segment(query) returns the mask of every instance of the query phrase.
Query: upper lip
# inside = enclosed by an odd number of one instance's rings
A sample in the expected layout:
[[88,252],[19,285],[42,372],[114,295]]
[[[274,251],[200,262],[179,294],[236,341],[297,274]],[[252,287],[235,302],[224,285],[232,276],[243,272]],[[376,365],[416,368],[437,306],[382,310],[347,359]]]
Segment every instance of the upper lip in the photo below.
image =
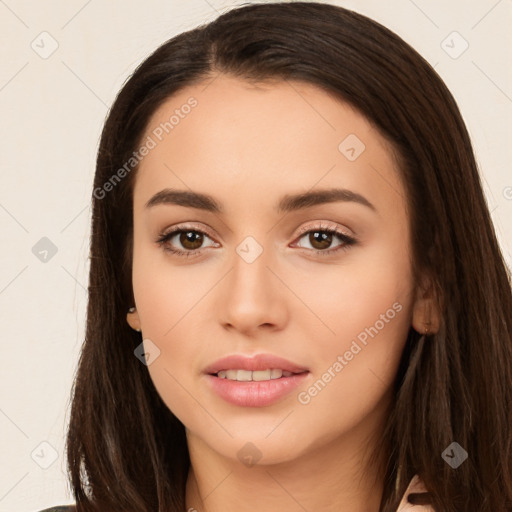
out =
[[306,368],[280,357],[270,354],[256,354],[252,357],[234,354],[222,358],[205,368],[204,372],[208,374],[217,374],[220,370],[241,369],[250,371],[254,371],[270,369],[280,369],[295,373],[301,373],[309,370]]

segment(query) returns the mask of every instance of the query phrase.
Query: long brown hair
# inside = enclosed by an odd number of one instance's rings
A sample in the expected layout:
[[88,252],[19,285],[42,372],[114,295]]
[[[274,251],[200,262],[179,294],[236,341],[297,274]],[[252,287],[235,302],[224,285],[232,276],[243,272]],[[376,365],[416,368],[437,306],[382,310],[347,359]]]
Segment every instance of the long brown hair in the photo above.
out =
[[[212,22],[176,36],[161,46],[135,70],[116,98],[103,128],[94,180],[90,268],[86,334],[74,383],[67,446],[68,470],[78,512],[106,511],[183,512],[185,508],[185,486],[190,465],[184,427],[161,400],[144,365],[133,355],[142,338],[127,325],[126,312],[134,303],[131,279],[133,220],[132,192],[136,166],[119,180],[112,178],[133,155],[155,110],[175,92],[223,73],[249,80],[301,80],[317,86],[353,106],[375,125],[394,150],[407,195],[414,276],[424,271],[431,276],[442,318],[440,331],[422,338],[411,327],[395,382],[395,396],[380,446],[389,454],[382,469],[385,487],[379,512],[394,512],[412,476],[418,473],[430,493],[422,497],[438,511],[512,511],[512,296],[509,278],[485,201],[470,139],[454,99],[434,69],[401,38],[369,18],[337,6],[307,2],[245,5],[228,11]],[[454,470],[441,455],[455,441],[468,452],[468,458]]]

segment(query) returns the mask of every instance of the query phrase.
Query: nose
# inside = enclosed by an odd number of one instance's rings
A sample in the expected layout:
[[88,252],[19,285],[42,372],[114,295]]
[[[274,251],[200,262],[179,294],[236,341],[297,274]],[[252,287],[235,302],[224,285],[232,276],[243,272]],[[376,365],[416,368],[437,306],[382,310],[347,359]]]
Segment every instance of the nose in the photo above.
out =
[[223,283],[219,300],[219,318],[224,328],[238,331],[252,337],[263,329],[270,330],[278,330],[283,329],[288,321],[287,293],[290,293],[278,276],[267,253],[263,251],[254,261],[246,260],[235,253],[232,266]]

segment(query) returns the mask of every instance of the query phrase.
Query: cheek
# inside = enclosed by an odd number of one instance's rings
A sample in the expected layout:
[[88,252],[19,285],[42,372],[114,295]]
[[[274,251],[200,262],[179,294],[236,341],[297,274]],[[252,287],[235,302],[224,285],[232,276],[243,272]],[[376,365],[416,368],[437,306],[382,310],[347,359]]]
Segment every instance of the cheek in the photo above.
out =
[[[349,416],[357,415],[361,418],[375,406],[394,380],[411,323],[412,305],[412,286],[406,246],[395,251],[393,244],[374,245],[372,250],[361,251],[344,265],[326,270],[324,275],[319,274],[315,276],[316,291],[309,290],[307,305],[320,316],[331,332],[323,329],[316,334],[315,352],[312,356],[317,372],[313,386],[306,390],[300,403],[331,416],[329,403],[340,403]],[[336,422],[344,420],[337,410],[332,412],[331,421]],[[305,282],[301,293],[306,293]],[[301,329],[308,329],[304,322]]]
[[200,326],[205,323],[204,299],[216,281],[197,268],[193,270],[165,265],[159,266],[153,263],[144,273],[140,272],[140,279],[134,278],[134,292],[137,299],[137,307],[141,320],[142,331],[145,338],[151,339],[161,350],[162,359],[167,360],[173,367],[186,366],[190,367],[191,357],[197,358],[201,353],[201,349],[211,340],[204,339],[204,330]]
[[334,435],[338,432],[352,429],[369,417],[383,405],[386,396],[392,397],[391,391],[410,326],[411,307],[406,294],[397,294],[393,286],[378,295],[372,295],[359,281],[358,294],[354,295],[351,301],[344,302],[347,308],[343,311],[337,308],[338,319],[331,322],[337,336],[317,337],[316,350],[312,357],[315,361],[315,372],[309,386],[303,388],[297,396],[297,401],[305,414],[322,419],[323,429]]
[[135,250],[133,264],[133,288],[144,337],[145,350],[151,349],[153,343],[158,348],[159,354],[148,367],[148,371],[158,393],[169,409],[185,424],[190,421],[189,415],[193,414],[195,402],[190,394],[193,390],[194,381],[198,376],[200,369],[192,364],[200,357],[211,340],[205,340],[205,334],[200,322],[202,299],[215,283],[215,276],[201,266],[177,266],[170,263],[168,255],[164,251],[139,246]]
[[296,310],[295,322],[301,323],[301,328],[307,330],[310,337],[315,334],[321,345],[331,348],[325,352],[344,351],[345,344],[349,348],[351,340],[358,338],[363,342],[369,336],[366,329],[376,325],[378,336],[391,342],[395,339],[403,340],[403,333],[407,333],[411,321],[410,314],[412,303],[412,285],[407,247],[401,247],[385,239],[376,241],[367,247],[359,247],[350,252],[337,265],[318,265],[298,274],[292,267],[283,275],[286,282],[292,283],[293,290],[302,300],[311,314],[301,314]]
[[179,265],[180,260],[162,249],[143,241],[135,248],[133,264],[133,288],[137,303],[137,309],[141,318],[143,332],[145,336],[159,338],[170,338],[178,322],[190,322],[190,316],[197,314],[196,307],[200,302],[202,297],[215,283],[215,275],[204,265],[200,264],[192,265]]

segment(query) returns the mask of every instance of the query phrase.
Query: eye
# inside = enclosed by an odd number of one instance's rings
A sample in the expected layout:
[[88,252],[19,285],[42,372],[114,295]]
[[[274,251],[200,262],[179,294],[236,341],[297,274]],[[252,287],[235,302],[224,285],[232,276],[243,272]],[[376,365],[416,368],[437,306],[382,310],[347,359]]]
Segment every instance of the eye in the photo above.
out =
[[[204,241],[205,237],[211,239],[207,233],[194,227],[181,226],[167,233],[162,233],[156,241],[165,251],[182,256],[189,257],[197,255],[201,251],[201,247]],[[179,243],[184,249],[176,248],[176,243]],[[218,244],[214,243],[209,246],[218,246]]]
[[[351,246],[357,243],[355,238],[348,235],[335,226],[321,224],[316,227],[305,227],[300,230],[302,234],[299,240],[305,238],[311,247],[308,249],[321,256],[328,256],[341,250],[346,250]],[[342,243],[335,247],[328,249],[332,244],[335,238],[338,238]],[[301,244],[299,247],[303,247]]]

